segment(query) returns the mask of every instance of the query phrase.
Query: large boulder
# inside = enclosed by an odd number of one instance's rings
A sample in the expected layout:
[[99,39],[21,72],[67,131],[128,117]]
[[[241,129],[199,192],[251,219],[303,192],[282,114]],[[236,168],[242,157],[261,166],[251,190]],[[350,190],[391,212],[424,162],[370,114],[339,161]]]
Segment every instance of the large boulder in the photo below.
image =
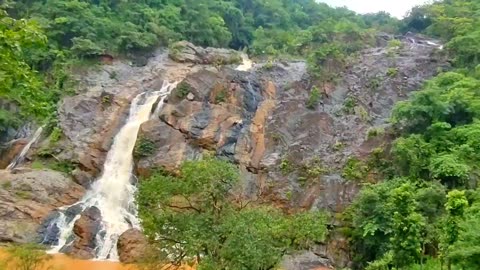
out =
[[330,270],[334,268],[330,265],[330,261],[326,258],[322,257],[315,253],[310,251],[307,251],[302,253],[291,255],[285,257],[282,263],[282,269],[287,270]]
[[62,206],[72,204],[80,199],[84,193],[84,188],[76,184],[69,178],[65,176],[61,173],[49,170],[33,170],[21,169],[14,172],[4,171],[0,171],[0,242],[15,242],[24,243],[37,241],[37,231],[41,226],[43,220],[55,209]]
[[117,247],[119,258],[122,263],[132,263],[139,262],[145,255],[147,248],[148,243],[145,237],[141,231],[136,229],[129,229],[120,236],[117,243]]
[[96,239],[96,234],[100,231],[101,227],[101,214],[100,210],[96,207],[90,207],[82,213],[80,217],[74,224],[73,231],[75,235],[75,239],[71,247],[68,252],[71,256],[81,259],[91,259],[95,257]]
[[238,51],[233,50],[229,49],[211,48],[206,48],[198,47],[189,42],[185,41],[181,41],[176,43],[172,45],[169,54],[170,58],[171,58],[175,61],[183,63],[187,62],[188,63],[210,65],[218,65],[237,64],[241,62],[242,58]]

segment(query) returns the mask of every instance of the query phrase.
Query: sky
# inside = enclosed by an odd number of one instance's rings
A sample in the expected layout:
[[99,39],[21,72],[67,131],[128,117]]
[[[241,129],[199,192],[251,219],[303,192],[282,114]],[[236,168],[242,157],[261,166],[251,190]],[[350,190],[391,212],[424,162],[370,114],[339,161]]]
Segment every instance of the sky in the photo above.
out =
[[431,1],[425,0],[318,0],[333,6],[345,6],[352,10],[356,11],[358,13],[368,13],[381,11],[385,11],[398,18],[403,18],[410,9],[416,5],[423,4]]

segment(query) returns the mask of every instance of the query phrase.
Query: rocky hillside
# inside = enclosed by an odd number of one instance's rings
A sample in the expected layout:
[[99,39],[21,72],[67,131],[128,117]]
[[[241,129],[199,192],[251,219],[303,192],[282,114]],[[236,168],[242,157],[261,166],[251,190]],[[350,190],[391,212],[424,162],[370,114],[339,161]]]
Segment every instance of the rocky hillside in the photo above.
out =
[[[371,153],[391,140],[388,130],[388,118],[395,102],[405,99],[425,81],[449,66],[436,42],[413,36],[401,37],[397,45],[392,46],[391,35],[377,36],[377,47],[363,50],[337,78],[336,83],[316,85],[321,94],[317,103],[308,105],[316,80],[310,78],[305,61],[281,61],[273,63],[259,63],[247,71],[235,70],[238,54],[232,51],[198,48],[183,42],[173,52],[158,51],[144,64],[115,61],[83,75],[76,95],[62,99],[58,109],[62,136],[57,140],[45,137],[27,157],[31,160],[40,160],[45,164],[55,162],[69,165],[67,172],[73,181],[65,175],[46,169],[19,169],[13,172],[1,171],[0,212],[0,241],[30,241],[44,219],[57,207],[75,202],[100,172],[113,137],[124,122],[131,100],[140,92],[160,88],[164,80],[179,82],[158,116],[143,124],[135,152],[137,174],[143,177],[158,167],[174,172],[183,160],[197,158],[209,152],[238,164],[242,173],[242,185],[236,192],[236,196],[245,196],[253,200],[270,202],[287,210],[298,209],[324,209],[333,213],[340,213],[354,198],[361,184],[356,178],[356,174],[363,173],[362,168],[355,165],[367,160]],[[292,259],[286,264],[288,269],[308,269],[325,264],[325,258],[337,266],[346,266],[349,260],[345,241],[335,236],[326,246]],[[17,146],[6,149],[9,154],[2,155],[2,160],[14,156],[22,148]],[[371,180],[375,182],[375,174],[365,171]],[[77,234],[80,239],[89,233]]]

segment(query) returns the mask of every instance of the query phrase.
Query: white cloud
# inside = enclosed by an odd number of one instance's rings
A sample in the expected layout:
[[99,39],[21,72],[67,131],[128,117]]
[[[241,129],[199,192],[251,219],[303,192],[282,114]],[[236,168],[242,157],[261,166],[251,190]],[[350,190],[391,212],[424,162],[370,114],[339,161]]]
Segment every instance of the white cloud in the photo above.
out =
[[359,13],[368,13],[381,11],[385,11],[389,13],[393,16],[400,18],[404,17],[411,8],[417,5],[423,4],[429,2],[429,0],[317,0],[323,2],[333,6],[346,6],[350,9],[355,11]]

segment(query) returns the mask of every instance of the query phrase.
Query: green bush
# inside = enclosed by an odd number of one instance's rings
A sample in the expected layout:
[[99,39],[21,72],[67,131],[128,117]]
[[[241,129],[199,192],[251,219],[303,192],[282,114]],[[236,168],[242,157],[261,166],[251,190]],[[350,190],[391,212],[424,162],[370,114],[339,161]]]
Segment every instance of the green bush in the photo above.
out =
[[344,113],[351,114],[355,113],[355,108],[357,104],[357,101],[352,97],[347,97],[345,100],[343,105],[343,109],[342,109]]
[[395,77],[397,76],[399,71],[398,68],[388,68],[386,74],[389,77]]
[[215,96],[215,103],[222,103],[226,101],[227,95],[226,91],[222,89],[222,90],[218,92]]
[[268,205],[257,205],[239,198],[234,201],[230,198],[239,181],[239,171],[234,165],[222,160],[208,158],[201,160],[184,162],[177,176],[167,176],[163,174],[155,174],[141,181],[137,198],[141,220],[145,232],[160,254],[165,253],[159,259],[170,258],[170,262],[179,263],[194,258],[199,262],[198,269],[272,269],[278,265],[285,253],[307,249],[315,244],[325,240],[327,232],[325,214],[312,211],[287,215]]
[[367,135],[367,139],[371,139],[377,137],[383,136],[385,133],[385,129],[382,127],[373,127],[369,129],[368,128]]
[[315,110],[320,100],[321,96],[320,92],[318,88],[314,86],[311,90],[310,93],[309,97],[306,103],[306,106],[308,109]]
[[347,161],[343,169],[342,176],[343,177],[348,180],[353,181],[359,181],[357,182],[365,181],[368,174],[368,170],[369,170],[368,166],[357,158],[355,157],[350,157]]
[[133,153],[135,158],[141,158],[150,156],[154,154],[156,149],[155,143],[151,140],[144,137],[140,137],[137,141],[137,142],[134,149],[134,153]]
[[185,82],[182,82],[178,85],[177,86],[175,90],[174,89],[175,95],[179,98],[183,99],[191,92],[191,88],[189,84]]

